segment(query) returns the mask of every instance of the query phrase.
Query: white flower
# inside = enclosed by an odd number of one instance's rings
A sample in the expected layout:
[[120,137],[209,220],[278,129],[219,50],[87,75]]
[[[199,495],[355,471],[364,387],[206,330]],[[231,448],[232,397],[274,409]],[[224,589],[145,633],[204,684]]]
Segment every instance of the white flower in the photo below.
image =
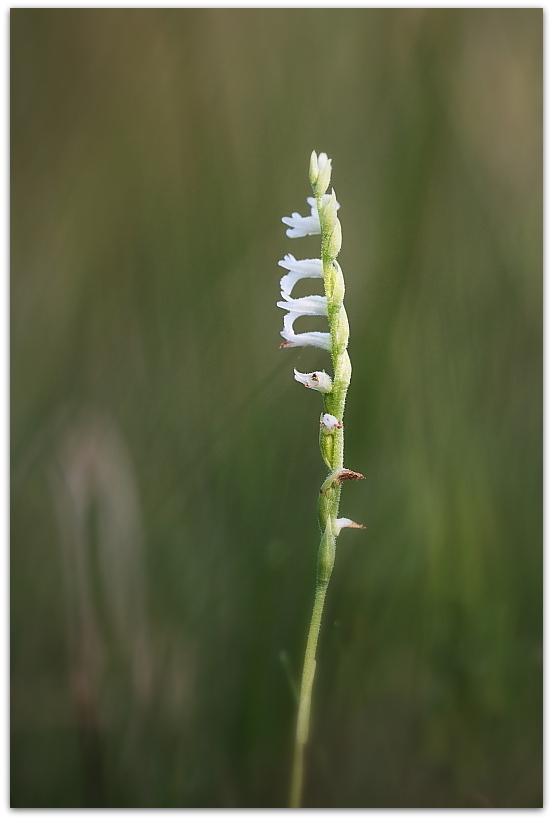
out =
[[316,295],[302,297],[295,299],[283,292],[282,295],[285,301],[281,301],[277,302],[277,306],[299,315],[317,315],[328,316],[328,304],[326,296]]
[[306,387],[316,390],[322,393],[328,393],[332,391],[332,379],[325,371],[316,371],[308,373],[300,373],[294,367],[294,378]]
[[284,301],[277,302],[277,306],[289,311],[284,318],[284,330],[280,332],[286,341],[280,347],[301,346],[316,346],[330,351],[331,341],[330,333],[320,332],[311,332],[296,334],[293,329],[293,322],[301,316],[328,315],[328,305],[326,297],[318,295],[303,297],[294,299],[283,292]]
[[284,317],[284,328],[281,334],[286,341],[280,344],[280,348],[289,347],[314,346],[330,351],[331,345],[331,338],[330,333],[326,332],[313,331],[296,334],[293,328],[293,322],[305,313],[289,312]]
[[[286,232],[287,236],[291,238],[296,238],[311,235],[317,235],[321,233],[320,224],[317,207],[317,203],[315,197],[308,197],[307,201],[311,209],[311,215],[303,218],[299,213],[294,212],[291,217],[283,217],[282,221],[289,226]],[[327,198],[331,195],[323,195],[321,204],[325,205]],[[341,207],[336,202],[336,208]]]
[[321,416],[320,424],[322,429],[323,434],[327,435],[333,432],[338,429],[342,429],[343,425],[334,415],[327,413]]
[[296,238],[311,235],[317,235],[321,233],[318,214],[315,207],[315,212],[313,215],[313,208],[311,216],[303,217],[298,213],[294,212],[291,217],[283,217],[282,221],[289,226],[285,234],[290,238]]
[[339,518],[335,520],[333,528],[333,535],[338,536],[341,530],[346,527],[351,528],[366,529],[365,526],[355,523],[351,519],[347,518]]
[[278,264],[289,271],[280,279],[280,285],[283,296],[286,294],[290,295],[293,288],[298,281],[304,278],[323,278],[323,267],[321,259],[306,259],[296,260],[292,254],[286,254],[283,260],[279,260]]

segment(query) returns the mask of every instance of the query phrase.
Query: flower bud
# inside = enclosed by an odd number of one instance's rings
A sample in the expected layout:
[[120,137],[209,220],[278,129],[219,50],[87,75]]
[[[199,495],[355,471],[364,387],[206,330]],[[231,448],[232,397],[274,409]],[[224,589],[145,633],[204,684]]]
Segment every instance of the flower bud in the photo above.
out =
[[338,205],[334,190],[332,190],[331,194],[324,197],[320,216],[322,240],[322,255],[325,260],[334,260],[337,256],[341,248],[342,240],[341,226],[337,216]]
[[324,435],[328,435],[334,432],[338,429],[342,429],[343,425],[334,415],[326,413],[327,414],[322,415],[320,422],[322,432]]
[[334,259],[332,265],[333,272],[331,282],[331,286],[329,304],[335,305],[339,305],[343,302],[345,291],[345,286],[343,274],[341,268],[336,259]]
[[331,172],[331,162],[326,153],[322,153],[317,157],[317,153],[313,151],[311,155],[309,177],[314,193],[316,197],[322,197],[325,193],[330,182]]
[[318,554],[317,577],[317,585],[327,585],[334,566],[335,554],[336,546],[330,516],[329,516],[320,544]]
[[342,303],[336,322],[335,335],[335,343],[338,349],[342,351],[346,349],[349,341],[349,323],[346,311]]
[[318,158],[316,152],[312,151],[310,158],[309,179],[312,186],[315,186],[318,178],[319,173]]
[[338,205],[335,193],[333,188],[331,194],[325,196],[322,203],[321,214],[321,229],[323,233],[330,233],[332,230],[337,219],[337,212],[339,205]]
[[336,219],[334,226],[330,235],[325,242],[325,249],[327,256],[334,260],[338,255],[341,249],[342,243],[342,233],[340,220]]

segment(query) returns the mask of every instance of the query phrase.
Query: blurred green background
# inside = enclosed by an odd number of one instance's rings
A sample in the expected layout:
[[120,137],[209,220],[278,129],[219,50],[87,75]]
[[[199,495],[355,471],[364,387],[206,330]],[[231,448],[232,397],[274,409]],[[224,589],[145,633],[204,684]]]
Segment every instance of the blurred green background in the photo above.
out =
[[11,13],[11,536],[11,798],[13,807],[283,807],[287,803],[295,713],[294,698],[313,595],[317,546],[316,497],[325,473],[317,447],[318,396],[293,382],[293,370],[330,367],[323,350],[280,350],[279,258],[317,256],[317,239],[289,240],[280,219],[295,210],[307,213],[309,154],[314,148],[334,158],[333,183],[340,201],[353,374],[347,409],[346,464],[368,478],[343,490],[342,513],[366,524],[366,531],[342,533],[321,636],[305,792],[307,807],[534,807],[542,804],[542,9],[209,9],[59,10],[13,9]]

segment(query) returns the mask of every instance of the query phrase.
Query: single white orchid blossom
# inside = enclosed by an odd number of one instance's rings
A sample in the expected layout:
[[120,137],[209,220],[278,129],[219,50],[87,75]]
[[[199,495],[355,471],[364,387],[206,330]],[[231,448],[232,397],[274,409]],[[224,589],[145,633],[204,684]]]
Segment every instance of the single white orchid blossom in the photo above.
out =
[[326,296],[314,295],[294,299],[283,292],[282,294],[284,301],[277,302],[277,306],[286,310],[302,315],[315,315],[328,316],[328,304]]
[[296,260],[292,254],[286,254],[284,258],[277,263],[289,271],[280,280],[281,293],[290,295],[293,288],[297,282],[304,278],[323,278],[323,267],[321,259],[306,259]]
[[317,214],[305,217],[295,212],[289,217],[283,217],[282,222],[289,226],[286,231],[286,235],[290,238],[297,238],[312,235],[317,235],[321,233],[320,226],[320,222]]
[[[289,238],[297,238],[312,235],[320,235],[321,229],[316,198],[308,196],[307,201],[311,209],[311,215],[304,217],[295,211],[291,217],[283,217],[281,221],[288,226],[286,233]],[[323,208],[330,196],[325,194],[322,198]],[[336,202],[336,210],[341,206]]]
[[281,336],[286,340],[280,346],[281,348],[290,347],[295,347],[312,346],[321,348],[330,352],[331,346],[331,338],[330,333],[326,332],[313,331],[296,334],[293,328],[293,324],[296,319],[306,314],[290,312],[284,316],[284,328],[281,332]]
[[322,393],[330,393],[332,390],[332,379],[325,371],[315,371],[308,373],[301,373],[294,368],[294,379],[305,386],[305,387],[316,390]]

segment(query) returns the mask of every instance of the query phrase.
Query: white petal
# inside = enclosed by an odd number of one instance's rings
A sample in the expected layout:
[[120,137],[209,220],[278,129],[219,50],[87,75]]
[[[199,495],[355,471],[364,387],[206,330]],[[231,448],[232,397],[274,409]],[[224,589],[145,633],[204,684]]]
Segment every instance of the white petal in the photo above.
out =
[[291,217],[283,217],[282,221],[290,227],[286,231],[287,236],[291,238],[296,238],[311,235],[316,235],[320,234],[320,225],[318,216],[316,212],[310,216],[302,217],[299,213],[294,212]]
[[301,314],[291,312],[284,315],[284,328],[281,334],[285,340],[280,347],[312,346],[321,348],[330,351],[331,345],[331,338],[330,333],[314,331],[297,334],[294,332],[293,323]]
[[321,259],[310,259],[296,260],[293,255],[287,254],[284,259],[277,263],[282,267],[286,268],[290,271],[282,277],[280,281],[280,285],[283,295],[290,295],[293,288],[297,282],[304,278],[323,278],[323,268]]
[[327,154],[323,152],[321,152],[318,156],[317,160],[319,171],[320,172],[326,165],[330,161]]
[[302,276],[315,278],[323,276],[323,267],[321,259],[302,259],[298,260],[291,254],[286,254],[283,260],[279,260],[278,264],[290,271],[301,273]]
[[332,379],[325,371],[316,371],[308,373],[300,373],[294,367],[294,378],[306,387],[316,390],[322,393],[328,393],[332,391]]
[[315,295],[293,299],[283,291],[282,295],[286,301],[277,302],[277,306],[295,313],[299,315],[317,315],[328,316],[328,304],[326,296]]

